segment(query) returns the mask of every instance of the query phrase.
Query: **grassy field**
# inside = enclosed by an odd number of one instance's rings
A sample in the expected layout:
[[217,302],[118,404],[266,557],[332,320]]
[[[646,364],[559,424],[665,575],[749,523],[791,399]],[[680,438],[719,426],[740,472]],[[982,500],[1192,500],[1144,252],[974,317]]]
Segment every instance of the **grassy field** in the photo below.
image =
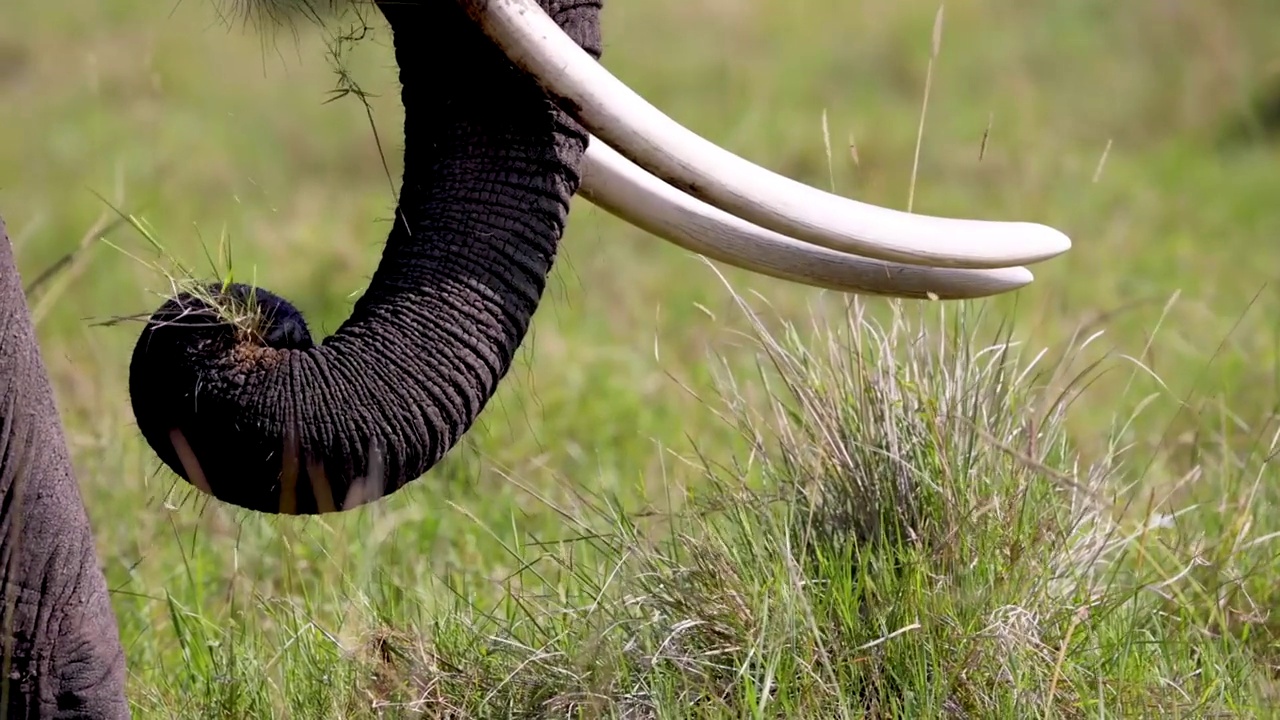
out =
[[[211,2],[71,1],[0,4],[0,207],[13,235],[126,644],[136,717],[1270,717],[1280,704],[1280,490],[1277,469],[1280,381],[1280,33],[1273,2],[973,0],[947,5],[924,129],[913,208],[919,212],[1043,221],[1072,235],[1074,250],[1037,268],[1033,286],[993,302],[935,305],[844,297],[713,267],[577,201],[550,290],[517,366],[466,442],[429,475],[377,505],[321,520],[254,516],[205,501],[162,469],[135,429],[126,394],[127,361],[141,324],[169,288],[154,251],[135,230],[115,224],[103,198],[140,217],[179,259],[203,269],[203,249],[230,241],[235,273],[294,300],[319,334],[336,329],[374,267],[394,197],[373,127],[397,181],[400,111],[385,28],[336,55],[370,98],[371,115],[351,96],[325,104],[338,82],[330,35],[307,23],[271,33],[224,22]],[[718,143],[793,178],[872,202],[906,207],[937,3],[920,0],[607,0],[605,64],[663,110]]]

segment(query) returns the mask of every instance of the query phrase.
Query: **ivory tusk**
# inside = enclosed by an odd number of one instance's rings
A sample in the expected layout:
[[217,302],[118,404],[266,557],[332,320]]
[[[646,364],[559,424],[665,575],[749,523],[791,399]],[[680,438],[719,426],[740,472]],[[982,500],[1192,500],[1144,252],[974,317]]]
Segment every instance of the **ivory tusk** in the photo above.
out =
[[1015,290],[1029,284],[1034,278],[1029,270],[1019,267],[980,270],[923,267],[869,259],[806,243],[747,222],[684,193],[645,171],[597,138],[592,138],[582,164],[582,181],[579,194],[597,206],[623,220],[684,249],[747,270],[785,280],[838,291],[907,298],[961,299],[988,296]]
[[800,183],[765,169],[711,143],[672,120],[625,85],[569,38],[533,0],[456,0],[518,67],[534,76],[546,91],[560,98],[586,128],[626,157],[671,185],[740,218],[776,232],[828,248],[877,259],[956,268],[998,268],[1037,262],[1062,254],[1072,246],[1067,235],[1041,224],[943,218],[908,213],[847,199]]

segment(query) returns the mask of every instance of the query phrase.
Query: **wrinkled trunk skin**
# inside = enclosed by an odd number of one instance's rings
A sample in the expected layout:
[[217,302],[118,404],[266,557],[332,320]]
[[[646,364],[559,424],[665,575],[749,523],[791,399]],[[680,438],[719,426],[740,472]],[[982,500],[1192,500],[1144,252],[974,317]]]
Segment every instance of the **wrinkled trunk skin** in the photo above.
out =
[[[341,511],[388,495],[433,467],[469,429],[507,372],[538,305],[563,232],[588,134],[523,73],[449,0],[377,2],[392,30],[405,110],[404,171],[399,202],[379,267],[348,320],[320,345],[313,345],[297,310],[275,295],[262,296],[275,319],[258,339],[219,321],[204,300],[180,296],[161,307],[141,334],[130,367],[130,393],[139,429],[162,461],[178,475],[225,502],[263,512],[295,514]],[[542,0],[543,7],[589,54],[600,57],[599,0]],[[253,291],[239,286],[230,292],[243,296]]]
[[7,708],[7,720],[31,718],[127,718],[124,657],[103,574],[98,566],[91,530],[72,469],[53,394],[36,341],[11,246],[0,219],[0,603],[0,712]]
[[[247,341],[226,325],[164,314],[192,298],[166,303],[143,333],[131,364],[130,393],[141,431],[160,457],[185,479],[194,466],[215,496],[251,509],[300,513],[347,508],[393,491],[436,463],[470,427],[507,371],[541,297],[577,184],[587,134],[505,59],[449,1],[379,3],[394,31],[406,113],[405,170],[398,212],[381,264],[349,320],[320,346],[314,346],[298,312],[277,296],[259,292],[257,300],[271,312],[258,340]],[[90,530],[9,242],[0,223],[0,627],[0,707],[7,718],[128,718],[123,650]],[[599,57],[598,0],[543,0],[545,9],[588,51]],[[349,493],[361,477],[376,481],[372,497]],[[242,300],[248,289],[242,286],[229,290]]]

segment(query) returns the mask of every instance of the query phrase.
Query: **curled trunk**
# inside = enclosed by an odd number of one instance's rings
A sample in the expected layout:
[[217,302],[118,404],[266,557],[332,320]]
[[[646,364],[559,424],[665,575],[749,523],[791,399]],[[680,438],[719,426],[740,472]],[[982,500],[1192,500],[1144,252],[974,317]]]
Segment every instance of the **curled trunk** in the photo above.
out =
[[[540,300],[579,180],[579,165],[589,136],[494,45],[453,2],[404,3],[378,2],[393,32],[405,111],[404,172],[398,207],[380,264],[349,318],[333,335],[314,346],[297,311],[277,296],[239,286],[171,299],[154,314],[137,343],[130,368],[130,393],[139,428],[163,462],[185,479],[222,500],[254,510],[300,514],[340,510],[389,494],[431,468],[468,430],[506,374]],[[598,0],[543,0],[543,8],[586,50],[599,57]],[[227,322],[248,300],[255,323]]]

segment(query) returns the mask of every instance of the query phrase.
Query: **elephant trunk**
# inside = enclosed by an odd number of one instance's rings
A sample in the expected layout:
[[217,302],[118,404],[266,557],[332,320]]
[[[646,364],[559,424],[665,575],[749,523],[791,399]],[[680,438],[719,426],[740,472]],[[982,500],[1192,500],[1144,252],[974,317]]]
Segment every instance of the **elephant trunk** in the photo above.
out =
[[[347,322],[316,347],[296,310],[273,294],[240,286],[215,287],[171,299],[155,312],[140,337],[130,364],[130,394],[140,430],[164,463],[190,483],[225,501],[257,511],[302,514],[347,509],[390,493],[432,468],[471,426],[505,376],[538,305],[562,235],[588,135],[474,25],[455,2],[378,2],[393,32],[405,113],[404,170],[399,203],[379,266]],[[577,43],[599,58],[599,0],[542,0],[543,7]]]
[[52,390],[39,351],[9,240],[0,220],[0,306],[8,313],[0,317],[0,628],[0,714],[9,718],[60,717],[128,718],[124,657],[104,578],[97,561],[89,522],[75,481]]

